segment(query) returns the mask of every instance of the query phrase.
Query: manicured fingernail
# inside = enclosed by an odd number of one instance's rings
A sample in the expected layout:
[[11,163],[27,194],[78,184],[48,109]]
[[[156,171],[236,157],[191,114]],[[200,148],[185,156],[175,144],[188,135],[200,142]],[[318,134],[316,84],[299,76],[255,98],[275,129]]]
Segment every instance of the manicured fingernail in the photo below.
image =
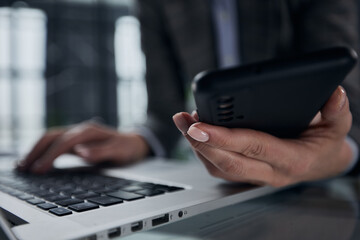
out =
[[196,110],[194,110],[191,115],[196,121],[199,121],[199,118]]
[[200,142],[207,142],[209,139],[209,135],[205,132],[196,127],[192,126],[191,126],[188,131],[187,133],[195,140],[199,141]]
[[195,117],[197,115],[197,111],[195,110],[193,110],[191,114],[192,117]]
[[178,113],[173,116],[173,120],[177,128],[184,134],[186,133],[188,129],[188,125],[189,125],[186,120],[182,115],[181,113]]
[[340,97],[339,106],[339,110],[341,110],[344,106],[346,102],[346,93],[345,89],[341,86],[339,87],[340,93]]

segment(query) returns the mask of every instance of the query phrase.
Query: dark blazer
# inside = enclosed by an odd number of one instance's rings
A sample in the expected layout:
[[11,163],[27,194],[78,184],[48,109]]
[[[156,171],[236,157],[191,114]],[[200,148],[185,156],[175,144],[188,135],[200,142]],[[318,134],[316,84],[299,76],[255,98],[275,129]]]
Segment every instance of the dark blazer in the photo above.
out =
[[[170,151],[178,139],[179,133],[172,121],[172,115],[177,112],[185,110],[185,100],[190,93],[189,89],[192,78],[200,71],[217,68],[217,60],[210,8],[210,1],[206,0],[139,0],[138,5],[141,28],[143,49],[146,56],[148,99],[148,119],[146,124],[158,137],[166,150]],[[240,41],[242,63],[246,63],[286,56],[338,45],[350,46],[356,49],[358,44],[357,7],[355,0],[238,0]],[[346,80],[344,85],[351,102],[351,108],[354,119],[351,136],[360,144],[360,80],[356,69]]]

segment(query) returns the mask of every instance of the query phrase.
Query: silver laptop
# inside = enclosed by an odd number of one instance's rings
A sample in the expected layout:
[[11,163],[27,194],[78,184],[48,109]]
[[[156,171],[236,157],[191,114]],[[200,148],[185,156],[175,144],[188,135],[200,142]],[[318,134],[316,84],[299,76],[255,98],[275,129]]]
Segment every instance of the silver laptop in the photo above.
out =
[[58,239],[112,239],[161,226],[191,217],[198,214],[258,197],[279,190],[268,186],[260,187],[244,184],[233,184],[210,176],[201,163],[195,159],[184,162],[161,159],[150,159],[143,163],[125,168],[107,169],[96,171],[92,168],[72,166],[80,160],[73,156],[63,156],[57,161],[57,165],[61,170],[42,176],[33,176],[6,170],[0,173],[0,205],[12,226],[11,231],[20,239],[35,239],[39,240]]

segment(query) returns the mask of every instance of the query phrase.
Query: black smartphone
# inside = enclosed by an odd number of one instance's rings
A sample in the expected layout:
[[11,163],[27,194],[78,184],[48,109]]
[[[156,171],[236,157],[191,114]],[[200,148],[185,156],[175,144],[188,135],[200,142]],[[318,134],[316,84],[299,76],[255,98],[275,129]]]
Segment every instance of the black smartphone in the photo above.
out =
[[202,72],[195,77],[192,86],[200,122],[232,128],[248,128],[266,132],[282,138],[293,138],[297,136],[307,128],[310,122],[355,65],[357,60],[357,55],[355,51],[346,47],[335,47],[291,58],[266,61],[227,69]]

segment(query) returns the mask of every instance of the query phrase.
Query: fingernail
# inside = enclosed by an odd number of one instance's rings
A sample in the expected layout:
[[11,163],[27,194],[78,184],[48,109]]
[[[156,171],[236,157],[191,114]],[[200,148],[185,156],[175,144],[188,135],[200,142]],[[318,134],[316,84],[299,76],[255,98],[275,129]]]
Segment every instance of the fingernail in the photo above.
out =
[[339,86],[340,92],[340,97],[339,106],[339,110],[341,110],[344,106],[346,102],[346,93],[345,89],[341,86]]
[[84,158],[88,158],[90,155],[89,150],[84,147],[78,145],[74,147],[74,151],[80,156]]
[[196,127],[192,126],[191,126],[188,131],[187,134],[191,136],[194,140],[196,140],[200,142],[207,142],[209,139],[209,135],[205,132]]
[[191,116],[197,121],[199,121],[199,118],[196,110],[193,110]]
[[192,117],[194,117],[197,113],[196,109],[195,111],[194,109],[191,114]]
[[177,128],[184,134],[186,133],[188,129],[188,125],[189,125],[186,120],[182,115],[181,113],[178,113],[173,116],[173,120]]

